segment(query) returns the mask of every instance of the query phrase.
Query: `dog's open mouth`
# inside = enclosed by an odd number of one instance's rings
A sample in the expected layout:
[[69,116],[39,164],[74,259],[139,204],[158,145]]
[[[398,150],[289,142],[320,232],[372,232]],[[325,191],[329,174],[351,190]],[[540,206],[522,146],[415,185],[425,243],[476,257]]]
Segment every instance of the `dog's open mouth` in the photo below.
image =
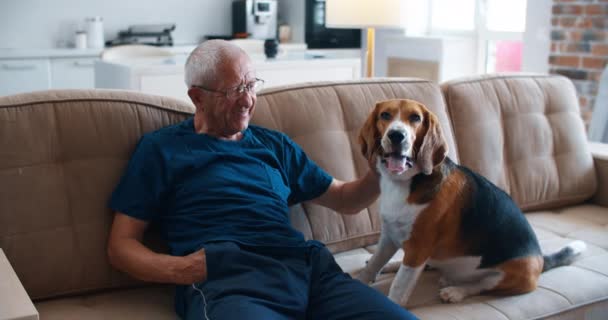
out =
[[385,154],[382,160],[382,162],[386,167],[389,172],[395,174],[401,174],[409,169],[413,167],[413,160],[409,157],[400,153],[392,152],[394,153]]

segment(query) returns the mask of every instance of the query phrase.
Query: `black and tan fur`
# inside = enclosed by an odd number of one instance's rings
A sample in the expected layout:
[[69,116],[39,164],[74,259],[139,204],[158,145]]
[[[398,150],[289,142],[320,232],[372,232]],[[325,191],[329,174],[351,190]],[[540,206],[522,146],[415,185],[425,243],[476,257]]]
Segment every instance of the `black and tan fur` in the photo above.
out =
[[396,302],[405,305],[419,275],[427,264],[436,267],[442,274],[440,296],[444,302],[458,302],[468,296],[483,292],[508,295],[525,293],[535,289],[540,274],[550,268],[570,263],[585,247],[583,241],[576,241],[553,255],[543,256],[534,232],[521,211],[508,195],[479,174],[456,164],[447,155],[447,146],[436,116],[420,103],[412,100],[391,100],[378,103],[361,130],[359,139],[364,156],[372,162],[376,160],[381,179],[380,214],[382,218],[382,231],[378,248],[358,278],[365,283],[373,282],[377,273],[400,247],[404,250],[404,257],[390,289],[389,297]]

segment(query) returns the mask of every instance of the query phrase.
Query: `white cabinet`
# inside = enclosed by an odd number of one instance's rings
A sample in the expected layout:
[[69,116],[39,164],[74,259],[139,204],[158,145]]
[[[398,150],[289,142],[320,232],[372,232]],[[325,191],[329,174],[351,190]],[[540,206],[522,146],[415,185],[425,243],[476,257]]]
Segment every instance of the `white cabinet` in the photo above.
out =
[[0,59],[0,95],[8,95],[25,92],[49,89],[51,86],[51,79],[49,59]]
[[99,58],[93,57],[72,57],[70,58],[10,59],[0,59],[0,95],[6,95],[51,89],[69,89],[94,88],[94,62]]
[[51,88],[56,89],[79,89],[94,88],[94,64],[97,58],[87,57],[82,58],[55,58],[51,59]]
[[[109,62],[110,61],[96,61],[95,66],[95,88],[132,90],[158,95],[168,96],[188,101],[187,88],[184,82],[184,59],[151,59],[142,58],[138,59]],[[333,56],[317,59],[302,54],[295,57],[278,59],[260,60],[253,59],[253,63],[258,77],[265,80],[265,88],[304,82],[338,80],[346,80],[357,79],[361,77],[361,61],[359,57],[345,56]]]

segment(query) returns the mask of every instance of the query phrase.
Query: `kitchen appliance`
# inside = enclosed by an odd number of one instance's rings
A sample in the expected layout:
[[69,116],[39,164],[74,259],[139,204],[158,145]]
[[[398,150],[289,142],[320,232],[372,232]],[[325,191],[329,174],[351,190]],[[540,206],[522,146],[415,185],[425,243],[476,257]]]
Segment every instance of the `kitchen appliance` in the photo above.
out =
[[277,38],[277,0],[238,0],[232,3],[232,22],[233,36],[236,38],[271,39]]
[[325,24],[326,16],[326,0],[306,0],[305,26],[305,41],[309,49],[332,48],[361,48],[361,30],[356,28],[348,29],[326,28]]
[[175,24],[146,24],[144,25],[135,25],[129,26],[127,30],[119,31],[118,36],[116,39],[106,42],[106,45],[110,46],[130,44],[140,44],[158,46],[173,46],[173,40],[171,35],[171,31],[175,30],[176,26]]

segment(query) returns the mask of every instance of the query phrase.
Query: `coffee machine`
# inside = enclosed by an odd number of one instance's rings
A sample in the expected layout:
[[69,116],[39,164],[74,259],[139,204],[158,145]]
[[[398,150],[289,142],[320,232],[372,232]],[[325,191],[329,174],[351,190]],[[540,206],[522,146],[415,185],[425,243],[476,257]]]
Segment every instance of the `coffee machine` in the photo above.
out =
[[269,39],[275,39],[277,36],[277,0],[237,0],[232,3],[232,19],[233,37],[238,38]]

